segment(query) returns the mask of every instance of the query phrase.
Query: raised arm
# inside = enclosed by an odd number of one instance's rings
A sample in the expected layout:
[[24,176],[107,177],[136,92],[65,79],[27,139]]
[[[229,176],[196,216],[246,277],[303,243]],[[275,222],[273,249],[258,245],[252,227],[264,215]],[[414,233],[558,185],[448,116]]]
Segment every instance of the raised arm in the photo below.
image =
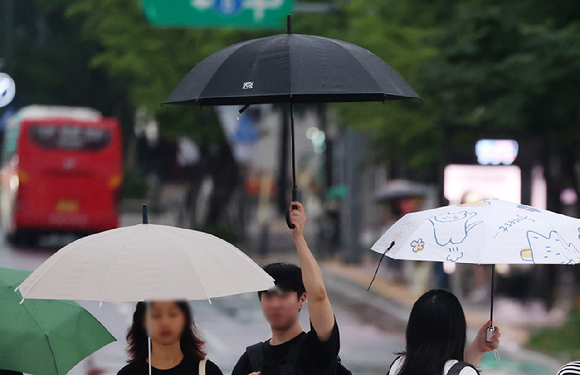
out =
[[[320,341],[325,342],[330,338],[334,325],[335,320],[331,305],[327,295],[321,270],[310,250],[304,238],[303,233],[304,228],[307,218],[301,203],[292,201],[290,217],[295,227],[292,231],[292,236],[296,246],[302,273],[303,282],[307,293],[308,308],[311,321]],[[297,206],[297,209],[292,209],[292,205]]]

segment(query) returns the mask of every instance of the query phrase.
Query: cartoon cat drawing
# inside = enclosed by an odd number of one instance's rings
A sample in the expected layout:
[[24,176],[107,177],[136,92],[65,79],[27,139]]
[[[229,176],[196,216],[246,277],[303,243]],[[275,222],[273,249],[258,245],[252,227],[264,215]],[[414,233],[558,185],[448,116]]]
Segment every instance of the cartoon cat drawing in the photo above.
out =
[[428,219],[432,224],[434,229],[434,234],[437,245],[444,246],[450,244],[458,244],[463,242],[466,238],[470,230],[483,222],[467,223],[471,219],[478,214],[475,212],[468,212],[464,210],[459,212],[442,214]]
[[580,252],[573,244],[568,244],[560,238],[559,234],[555,231],[551,231],[547,237],[534,231],[528,231],[527,236],[529,247],[521,251],[521,256],[523,260],[531,261],[536,264],[575,264],[580,262]]

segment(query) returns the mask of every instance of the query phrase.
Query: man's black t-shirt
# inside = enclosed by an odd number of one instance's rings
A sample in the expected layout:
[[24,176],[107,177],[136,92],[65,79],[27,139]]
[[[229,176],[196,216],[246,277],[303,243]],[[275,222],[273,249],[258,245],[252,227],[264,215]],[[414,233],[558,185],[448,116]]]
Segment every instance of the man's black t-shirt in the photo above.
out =
[[[184,356],[183,360],[176,366],[170,369],[163,370],[152,367],[152,374],[157,375],[199,375],[199,359],[191,359]],[[120,370],[117,375],[148,375],[148,363],[145,361],[137,363],[130,363]],[[208,360],[206,364],[206,375],[223,375],[223,374],[217,365]]]
[[[330,338],[324,342],[320,341],[315,330],[311,324],[311,330],[307,333],[303,332],[288,342],[278,345],[270,345],[269,340],[264,343],[263,348],[265,361],[260,375],[279,375],[278,365],[283,362],[288,352],[293,345],[303,345],[300,349],[296,366],[300,370],[295,374],[310,375],[334,375],[337,367],[337,358],[340,348],[340,344],[338,327],[335,320],[334,326]],[[246,352],[240,358],[231,375],[249,375],[252,371],[248,355]],[[304,340],[300,339],[305,336]]]

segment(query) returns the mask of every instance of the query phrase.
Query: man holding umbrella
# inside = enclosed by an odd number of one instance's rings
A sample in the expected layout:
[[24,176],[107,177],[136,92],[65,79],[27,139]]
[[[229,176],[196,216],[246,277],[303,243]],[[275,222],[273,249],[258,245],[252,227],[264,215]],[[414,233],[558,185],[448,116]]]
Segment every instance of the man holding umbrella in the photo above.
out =
[[[301,204],[297,202],[292,202],[290,218],[295,227],[292,230],[292,236],[297,249],[300,266],[278,263],[270,264],[264,268],[275,280],[275,286],[266,291],[259,292],[259,296],[265,318],[271,326],[272,338],[249,347],[239,360],[234,369],[232,375],[244,375],[261,373],[261,375],[296,374],[307,374],[334,375],[337,368],[337,358],[339,350],[339,335],[338,328],[326,290],[321,270],[304,239],[303,232],[307,217]],[[299,322],[299,313],[307,297],[311,328],[310,332],[304,333]]]

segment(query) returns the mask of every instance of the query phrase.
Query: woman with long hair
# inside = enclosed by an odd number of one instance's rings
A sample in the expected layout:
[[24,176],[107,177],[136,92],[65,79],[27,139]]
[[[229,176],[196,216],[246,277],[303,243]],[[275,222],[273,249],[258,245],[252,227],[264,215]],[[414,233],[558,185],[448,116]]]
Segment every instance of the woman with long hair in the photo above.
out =
[[474,366],[478,364],[484,352],[495,350],[499,347],[499,329],[495,329],[491,342],[486,342],[486,331],[492,322],[487,322],[479,331],[477,337],[471,345],[466,348],[466,319],[461,305],[456,296],[449,292],[442,290],[431,290],[423,295],[415,302],[408,321],[406,332],[406,350],[393,363],[389,371],[389,375],[477,375],[478,373]]
[[129,364],[119,371],[117,375],[147,375],[149,370],[147,326],[147,314],[150,314],[150,323],[152,347],[151,354],[152,373],[170,375],[186,374],[191,375],[200,375],[200,371],[208,375],[223,375],[219,367],[209,360],[205,360],[204,343],[197,334],[189,303],[182,301],[156,301],[148,304],[141,302],[137,303],[136,309],[133,315],[133,321],[127,335]]

